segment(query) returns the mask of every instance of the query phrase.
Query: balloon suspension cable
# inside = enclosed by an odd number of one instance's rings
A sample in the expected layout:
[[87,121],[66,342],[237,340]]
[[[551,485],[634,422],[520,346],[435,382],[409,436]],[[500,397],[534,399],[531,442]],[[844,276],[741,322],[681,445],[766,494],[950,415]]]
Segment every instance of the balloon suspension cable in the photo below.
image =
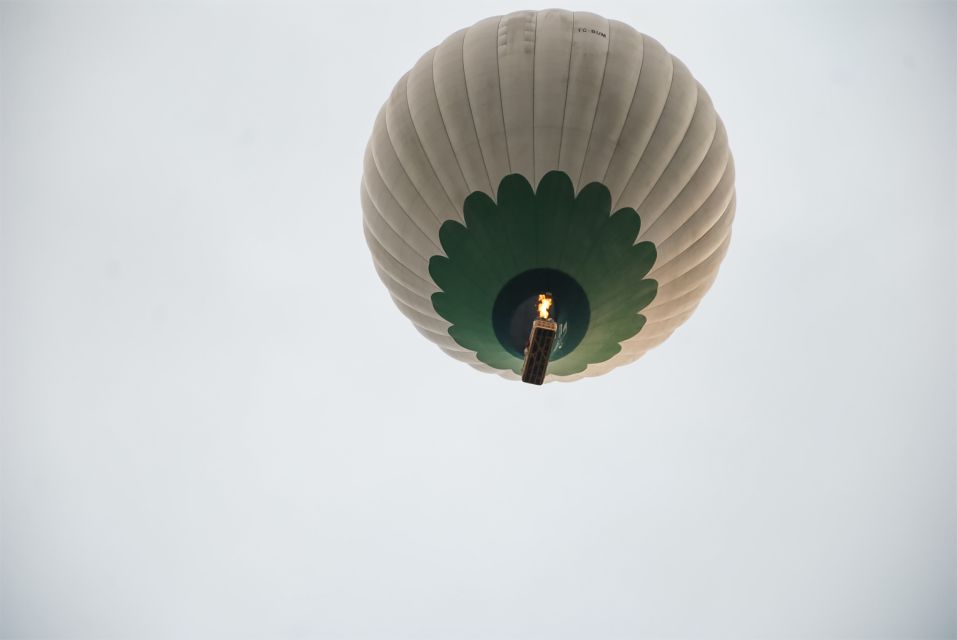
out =
[[551,293],[543,293],[538,296],[537,310],[539,315],[533,320],[526,350],[522,373],[522,381],[531,384],[542,385],[547,372],[547,368],[557,332],[557,322],[550,317],[550,309],[553,303],[553,299]]

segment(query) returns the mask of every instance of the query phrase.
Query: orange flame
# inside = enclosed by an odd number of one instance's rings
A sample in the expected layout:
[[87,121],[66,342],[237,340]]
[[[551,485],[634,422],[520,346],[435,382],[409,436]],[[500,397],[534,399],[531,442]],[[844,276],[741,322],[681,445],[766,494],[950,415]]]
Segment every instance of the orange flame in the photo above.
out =
[[550,314],[549,310],[553,303],[552,296],[543,293],[538,295],[538,305],[537,305],[539,317],[543,319],[548,319]]

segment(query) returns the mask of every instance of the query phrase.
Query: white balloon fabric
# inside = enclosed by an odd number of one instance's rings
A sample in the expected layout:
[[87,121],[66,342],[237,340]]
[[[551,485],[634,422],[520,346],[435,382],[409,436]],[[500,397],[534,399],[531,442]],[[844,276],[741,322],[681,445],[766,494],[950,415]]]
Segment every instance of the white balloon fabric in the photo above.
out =
[[664,340],[690,316],[714,280],[729,244],[735,207],[734,170],[725,130],[706,92],[685,66],[653,39],[620,22],[587,13],[549,10],[519,12],[484,20],[455,33],[425,55],[399,81],[376,119],[365,155],[361,194],[365,235],[379,275],[396,304],[421,333],[449,355],[481,370],[516,378],[522,363],[520,342],[528,296],[539,291],[553,291],[560,329],[547,380],[570,380],[602,374],[633,361]]

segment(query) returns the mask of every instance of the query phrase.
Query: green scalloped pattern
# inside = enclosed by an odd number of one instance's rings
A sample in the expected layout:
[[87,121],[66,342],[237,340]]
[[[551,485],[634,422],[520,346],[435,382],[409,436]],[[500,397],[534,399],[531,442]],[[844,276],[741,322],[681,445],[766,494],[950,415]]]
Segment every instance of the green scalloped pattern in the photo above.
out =
[[657,259],[657,250],[651,241],[634,244],[641,227],[640,215],[632,208],[621,208],[612,214],[609,188],[598,182],[589,183],[576,196],[571,179],[562,171],[552,171],[544,175],[535,191],[521,174],[510,174],[501,180],[496,201],[481,191],[472,192],[464,202],[465,224],[450,220],[443,223],[438,236],[446,255],[431,256],[428,272],[441,290],[431,295],[434,310],[451,324],[449,335],[460,345],[475,352],[478,360],[494,368],[520,373],[523,361],[507,351],[496,337],[492,321],[492,305],[504,285],[515,276],[532,268],[553,268],[567,273],[583,287],[592,308],[587,334],[573,351],[549,364],[548,374],[563,376],[581,373],[587,365],[607,361],[621,350],[620,343],[639,333],[647,319],[640,313],[657,295],[657,281],[645,278]]

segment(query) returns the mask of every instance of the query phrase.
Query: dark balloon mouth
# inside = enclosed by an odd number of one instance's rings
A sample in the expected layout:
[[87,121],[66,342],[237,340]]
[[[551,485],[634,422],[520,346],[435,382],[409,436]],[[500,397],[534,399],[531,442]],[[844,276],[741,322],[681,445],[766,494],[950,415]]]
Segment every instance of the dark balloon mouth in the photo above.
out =
[[503,286],[494,303],[492,314],[493,327],[498,340],[507,351],[516,357],[523,358],[533,321],[538,315],[537,306],[540,294],[547,293],[554,299],[549,315],[558,325],[558,333],[549,359],[553,361],[571,353],[584,337],[587,331],[590,318],[590,307],[587,296],[576,280],[563,271],[547,268],[535,268],[520,273]]

